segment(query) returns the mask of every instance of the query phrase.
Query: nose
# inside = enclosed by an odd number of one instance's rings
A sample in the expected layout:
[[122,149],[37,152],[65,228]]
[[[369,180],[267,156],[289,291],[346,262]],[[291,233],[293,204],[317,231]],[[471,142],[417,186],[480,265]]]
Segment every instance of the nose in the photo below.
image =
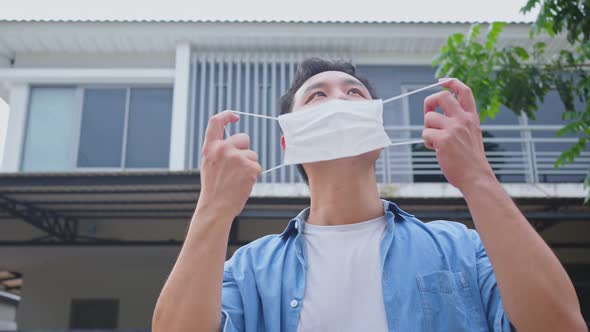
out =
[[342,91],[339,91],[335,94],[334,99],[348,100],[352,99],[351,96],[346,93]]

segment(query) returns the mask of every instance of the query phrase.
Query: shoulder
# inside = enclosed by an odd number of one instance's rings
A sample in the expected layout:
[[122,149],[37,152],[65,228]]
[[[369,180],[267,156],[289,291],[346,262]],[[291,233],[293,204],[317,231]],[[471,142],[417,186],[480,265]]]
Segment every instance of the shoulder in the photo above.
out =
[[278,234],[270,234],[257,239],[239,248],[235,251],[230,259],[225,262],[224,267],[224,271],[234,271],[242,269],[249,268],[262,264],[271,260],[280,252],[285,250],[288,244],[286,239],[281,238]]
[[454,221],[444,220],[434,220],[423,224],[427,229],[437,235],[460,239],[471,236],[469,234],[474,231],[470,229],[462,223]]
[[476,249],[480,240],[476,230],[470,229],[462,223],[454,221],[444,220],[436,220],[428,222],[423,222],[415,217],[411,217],[411,222],[407,224],[412,236],[419,236],[419,234],[434,241],[444,249],[447,249],[451,251],[470,249]]

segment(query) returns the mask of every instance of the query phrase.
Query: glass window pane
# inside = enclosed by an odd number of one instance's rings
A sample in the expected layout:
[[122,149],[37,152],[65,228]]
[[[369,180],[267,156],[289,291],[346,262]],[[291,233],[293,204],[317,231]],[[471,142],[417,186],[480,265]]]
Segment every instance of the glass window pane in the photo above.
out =
[[23,161],[23,171],[50,171],[65,170],[70,167],[73,137],[73,121],[75,109],[75,88],[32,88],[30,96],[30,103]]
[[172,93],[172,88],[138,88],[131,90],[130,108],[129,112],[127,140],[126,160],[125,167],[168,168],[171,127]]
[[78,167],[121,167],[121,158],[123,138],[126,100],[126,89],[85,89],[84,96],[82,120],[78,156]]

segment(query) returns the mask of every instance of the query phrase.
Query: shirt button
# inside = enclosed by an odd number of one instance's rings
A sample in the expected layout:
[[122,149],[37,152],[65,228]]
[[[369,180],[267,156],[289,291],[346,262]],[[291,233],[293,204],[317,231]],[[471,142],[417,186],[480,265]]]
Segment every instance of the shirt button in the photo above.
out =
[[294,299],[294,300],[291,301],[290,304],[292,308],[294,308],[298,305],[298,301]]

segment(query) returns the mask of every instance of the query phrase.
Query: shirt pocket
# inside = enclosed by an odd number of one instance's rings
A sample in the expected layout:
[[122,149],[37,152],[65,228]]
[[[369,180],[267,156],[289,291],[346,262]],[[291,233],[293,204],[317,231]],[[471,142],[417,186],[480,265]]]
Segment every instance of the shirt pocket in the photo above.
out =
[[478,331],[483,327],[475,321],[478,317],[471,289],[464,272],[455,272],[442,270],[416,276],[422,304],[424,324],[427,326],[429,331]]

